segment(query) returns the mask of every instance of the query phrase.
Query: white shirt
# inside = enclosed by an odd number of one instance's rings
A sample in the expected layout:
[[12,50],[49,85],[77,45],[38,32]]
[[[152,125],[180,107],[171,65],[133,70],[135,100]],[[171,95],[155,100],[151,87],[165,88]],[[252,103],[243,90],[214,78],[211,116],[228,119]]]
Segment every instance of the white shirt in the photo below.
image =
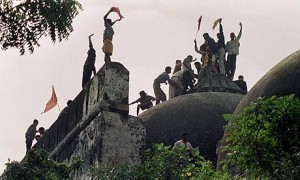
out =
[[239,53],[239,49],[240,45],[239,41],[241,37],[242,33],[241,31],[240,31],[237,37],[232,41],[228,41],[226,44],[226,49],[229,55],[230,54],[234,54],[238,55]]
[[190,150],[189,151],[193,149],[193,148],[189,142],[183,142],[183,140],[180,140],[175,143],[173,148],[171,149],[174,150],[182,147],[185,148],[186,150]]

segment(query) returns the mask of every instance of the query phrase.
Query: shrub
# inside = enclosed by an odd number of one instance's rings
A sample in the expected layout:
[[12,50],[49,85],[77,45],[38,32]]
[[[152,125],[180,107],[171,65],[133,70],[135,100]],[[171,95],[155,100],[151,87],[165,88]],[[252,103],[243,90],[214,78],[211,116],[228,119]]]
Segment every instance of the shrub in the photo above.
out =
[[80,170],[81,166],[81,161],[77,156],[70,164],[64,163],[59,163],[53,160],[49,160],[48,157],[49,153],[44,150],[32,150],[27,153],[25,158],[20,162],[14,161],[10,161],[6,164],[6,168],[0,178],[4,180],[14,180],[18,179],[31,180],[55,180],[59,179],[63,180],[70,179],[75,176],[78,171]]
[[211,180],[215,179],[218,180],[222,180],[229,179],[229,176],[220,172],[215,172],[211,162],[206,160],[200,155],[199,150],[195,150],[191,155],[187,156],[183,149],[175,152],[170,150],[170,146],[165,146],[162,144],[155,144],[153,151],[149,150],[146,151],[144,162],[140,165],[133,168],[131,170],[123,166],[111,169],[107,169],[97,168],[97,170],[94,169],[93,174],[94,179],[103,180],[126,179],[131,179],[135,180],[140,179],[155,180],[172,179],[181,180],[188,179]]
[[232,119],[227,126],[228,134],[227,141],[231,143],[223,149],[229,152],[227,158],[224,163],[225,164],[224,168],[228,169],[228,165],[238,173],[246,173],[249,177],[253,177],[271,179],[294,179],[300,177],[300,100],[292,94],[292,95],[280,97],[273,97],[265,99],[261,99],[245,108],[240,114],[232,117]]

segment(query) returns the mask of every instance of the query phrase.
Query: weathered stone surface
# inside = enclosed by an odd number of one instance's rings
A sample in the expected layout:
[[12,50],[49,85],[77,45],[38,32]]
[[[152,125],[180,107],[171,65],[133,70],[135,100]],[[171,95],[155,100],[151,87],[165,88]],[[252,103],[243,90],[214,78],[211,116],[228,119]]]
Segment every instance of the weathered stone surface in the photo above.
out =
[[91,178],[88,169],[92,166],[96,167],[103,166],[112,166],[121,164],[125,164],[130,167],[141,162],[141,158],[143,155],[145,143],[145,129],[139,118],[128,116],[129,107],[128,102],[129,78],[129,72],[121,63],[113,62],[103,66],[99,71],[74,100],[68,108],[68,111],[59,117],[47,131],[40,141],[35,146],[35,148],[43,148],[50,152],[49,158],[55,159],[61,161],[68,161],[77,155],[82,157],[84,170],[79,179],[87,179]]
[[[281,96],[288,95],[293,93],[300,98],[300,50],[299,50],[287,57],[279,63],[263,76],[247,94],[239,104],[235,110],[233,114],[237,114],[240,112],[248,105],[252,102],[255,102],[256,99],[260,97],[270,97],[274,95],[277,96]],[[219,153],[218,162],[219,162],[225,159],[226,153]],[[222,141],[221,145],[223,146],[226,144],[225,139],[227,136],[227,132],[225,132]]]
[[147,133],[146,140],[146,148],[150,148],[153,143],[162,143],[173,146],[175,142],[181,138],[181,132],[188,132],[190,135],[189,139],[193,147],[199,147],[201,154],[206,158],[215,162],[216,162],[216,143],[222,138],[223,132],[223,127],[226,123],[221,115],[225,114],[232,113],[244,95],[224,92],[199,92],[173,98],[165,102],[153,107],[139,115],[145,125]]
[[93,178],[89,172],[89,167],[112,167],[125,164],[131,166],[141,163],[141,159],[145,148],[144,144],[145,138],[145,129],[141,122],[139,118],[133,117],[124,117],[117,113],[103,111],[82,131],[80,133],[76,141],[78,142],[74,151],[71,158],[78,155],[83,159],[83,172],[80,179],[88,179]]

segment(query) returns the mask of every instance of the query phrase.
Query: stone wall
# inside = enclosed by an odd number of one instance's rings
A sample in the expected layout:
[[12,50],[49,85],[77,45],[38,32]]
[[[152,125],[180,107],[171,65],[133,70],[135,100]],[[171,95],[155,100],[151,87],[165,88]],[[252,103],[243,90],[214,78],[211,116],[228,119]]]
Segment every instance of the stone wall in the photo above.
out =
[[128,104],[129,82],[129,71],[119,63],[114,62],[107,65],[104,65],[73,101],[70,106],[62,111],[63,112],[48,130],[39,142],[35,146],[36,149],[42,148],[50,151],[50,158],[60,161],[69,161],[75,156],[80,156],[83,161],[83,173],[80,178],[89,179],[89,167],[109,167],[122,164],[126,164],[130,167],[141,162],[145,146],[145,129],[139,118],[128,115],[129,108]]

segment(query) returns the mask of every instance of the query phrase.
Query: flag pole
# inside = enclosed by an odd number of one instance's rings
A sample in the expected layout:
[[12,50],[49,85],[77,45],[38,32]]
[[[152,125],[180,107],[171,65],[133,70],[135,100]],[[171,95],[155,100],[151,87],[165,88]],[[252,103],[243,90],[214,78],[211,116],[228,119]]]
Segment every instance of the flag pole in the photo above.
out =
[[197,35],[199,31],[198,29],[195,36],[195,39],[193,40],[196,40]]

